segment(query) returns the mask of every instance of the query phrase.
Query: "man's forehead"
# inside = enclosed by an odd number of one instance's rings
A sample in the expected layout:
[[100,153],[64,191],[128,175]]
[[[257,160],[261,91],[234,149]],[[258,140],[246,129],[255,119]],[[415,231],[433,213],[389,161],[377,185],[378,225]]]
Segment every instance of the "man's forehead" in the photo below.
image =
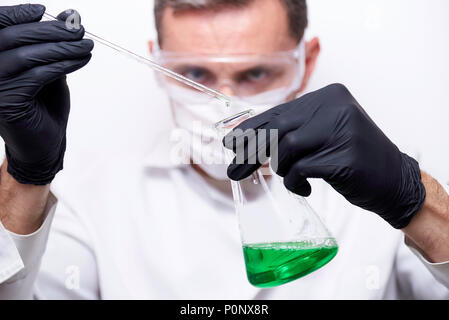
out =
[[171,8],[167,8],[164,12],[162,22],[163,43],[161,47],[165,50],[186,53],[231,54],[266,53],[293,49],[298,42],[290,35],[287,13],[280,1],[266,0],[253,1],[249,6],[234,8],[223,8],[215,10],[184,10],[176,12]]

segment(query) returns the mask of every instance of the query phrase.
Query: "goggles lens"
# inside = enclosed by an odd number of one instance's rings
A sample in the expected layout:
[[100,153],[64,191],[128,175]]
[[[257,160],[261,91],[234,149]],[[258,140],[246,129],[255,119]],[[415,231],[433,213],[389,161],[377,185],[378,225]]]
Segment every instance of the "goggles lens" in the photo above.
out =
[[[158,62],[164,66],[190,79],[215,90],[225,92],[230,95],[242,97],[247,97],[260,94],[269,91],[282,88],[290,88],[301,73],[303,66],[300,62],[304,58],[300,49],[301,45],[295,50],[264,55],[225,55],[221,56],[180,54],[169,52],[160,51],[157,57]],[[183,86],[183,84],[167,77],[162,76],[163,80],[176,85]]]

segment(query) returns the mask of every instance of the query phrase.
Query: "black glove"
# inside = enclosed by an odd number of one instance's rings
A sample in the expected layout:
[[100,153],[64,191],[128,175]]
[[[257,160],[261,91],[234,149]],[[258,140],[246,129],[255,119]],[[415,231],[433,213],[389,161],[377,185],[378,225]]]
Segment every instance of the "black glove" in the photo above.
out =
[[[305,178],[322,178],[354,205],[378,214],[395,228],[404,228],[421,208],[425,198],[425,189],[421,181],[419,165],[415,160],[402,153],[398,149],[375,124],[343,85],[334,84],[290,102],[274,108],[242,123],[226,137],[224,141],[234,141],[228,147],[245,153],[238,159],[245,159],[244,164],[236,164],[236,158],[228,169],[228,177],[234,180],[240,180],[247,177],[261,166],[261,161],[250,161],[255,155],[248,154],[248,150],[270,151],[269,135],[263,139],[258,135],[249,140],[236,139],[237,133],[236,129],[278,129],[278,160],[276,172],[283,177],[285,186],[294,193],[305,196],[311,195],[311,187]],[[268,141],[263,147],[261,141]]]
[[[65,21],[40,22],[46,7],[39,5],[20,5],[18,6],[0,6],[0,135],[5,140],[8,163],[8,172],[20,183],[27,184],[44,185],[50,183],[62,168],[66,144],[66,130],[70,107],[70,97],[65,75],[81,68],[89,62],[93,45],[92,40],[83,40],[84,28],[67,28]],[[57,17],[63,21],[70,15],[66,13]]]

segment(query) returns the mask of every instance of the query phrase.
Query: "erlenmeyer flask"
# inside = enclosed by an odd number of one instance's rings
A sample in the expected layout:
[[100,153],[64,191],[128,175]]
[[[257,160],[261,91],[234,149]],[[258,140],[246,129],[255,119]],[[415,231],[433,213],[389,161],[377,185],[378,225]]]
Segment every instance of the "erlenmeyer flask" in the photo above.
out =
[[[260,168],[249,178],[239,182],[232,181],[232,188],[235,206],[238,218],[248,279],[252,285],[265,288],[280,285],[302,277],[320,268],[326,264],[337,254],[338,248],[337,243],[304,198],[296,195],[288,191],[283,184],[282,178],[272,172],[270,167],[264,166],[263,173],[270,173],[264,177]],[[232,129],[240,123],[253,115],[253,110],[245,112],[232,116],[216,124],[219,134],[222,138]],[[225,153],[229,162],[233,159],[234,153],[226,148]]]

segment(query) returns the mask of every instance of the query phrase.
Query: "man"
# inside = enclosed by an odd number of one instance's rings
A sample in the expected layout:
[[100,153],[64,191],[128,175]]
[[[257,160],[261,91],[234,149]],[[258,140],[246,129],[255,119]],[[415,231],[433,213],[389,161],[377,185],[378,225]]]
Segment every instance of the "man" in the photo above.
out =
[[[421,174],[415,161],[399,151],[372,122],[345,88],[339,85],[331,86],[265,112],[269,107],[290,100],[303,91],[312,72],[319,52],[318,39],[301,44],[306,23],[306,6],[303,0],[204,0],[200,1],[161,0],[154,2],[160,50],[150,45],[160,62],[193,79],[237,98],[236,109],[244,102],[258,101],[260,115],[241,125],[241,129],[270,128],[279,129],[279,160],[278,173],[285,177],[286,187],[306,196],[314,185],[309,201],[323,217],[331,232],[339,240],[340,252],[328,265],[308,276],[283,286],[262,290],[252,286],[247,282],[229,184],[223,177],[222,167],[200,161],[184,164],[173,162],[168,138],[159,137],[162,146],[154,146],[153,153],[142,159],[129,155],[92,164],[93,175],[84,178],[68,177],[64,190],[49,191],[48,185],[61,166],[60,159],[63,155],[65,131],[27,133],[21,130],[37,126],[14,125],[27,118],[25,113],[13,113],[19,104],[0,98],[2,110],[1,132],[9,152],[3,166],[0,183],[1,221],[9,233],[1,232],[2,248],[8,248],[0,259],[0,298],[84,298],[89,299],[136,298],[207,299],[226,298],[243,299],[260,298],[285,299],[349,298],[368,299],[391,298],[449,298],[449,255],[447,249],[449,219],[447,194],[438,183],[425,173]],[[170,93],[175,126],[193,131],[191,144],[198,140],[191,123],[196,120],[208,125],[222,115],[194,105],[204,103],[195,92],[162,78],[161,83]],[[30,13],[26,7],[1,11],[17,26],[2,25],[8,36],[18,40],[20,35],[13,32],[15,28],[27,28],[25,23],[38,20],[42,8],[30,7],[39,12]],[[234,179],[243,179],[260,165],[235,164],[227,172]],[[56,90],[54,94],[46,94],[41,106],[52,111],[50,98],[64,91]],[[326,168],[336,168],[334,172],[321,171],[309,164],[311,157]],[[0,61],[9,57],[21,57],[3,46]],[[1,92],[13,92],[15,86],[3,79]],[[201,159],[205,155],[193,146],[190,160]],[[44,39],[40,42],[75,41],[66,35],[60,39]],[[202,140],[209,155],[214,153],[214,145]],[[37,108],[42,100],[31,97],[32,107]],[[65,128],[66,111],[60,123]],[[306,177],[324,178],[307,182]],[[305,132],[305,142],[298,133]],[[33,29],[46,28],[34,24]],[[67,101],[65,94],[59,104]],[[375,213],[364,212],[359,206]]]

